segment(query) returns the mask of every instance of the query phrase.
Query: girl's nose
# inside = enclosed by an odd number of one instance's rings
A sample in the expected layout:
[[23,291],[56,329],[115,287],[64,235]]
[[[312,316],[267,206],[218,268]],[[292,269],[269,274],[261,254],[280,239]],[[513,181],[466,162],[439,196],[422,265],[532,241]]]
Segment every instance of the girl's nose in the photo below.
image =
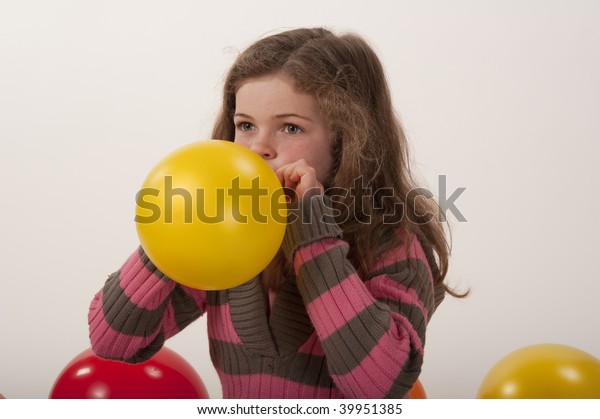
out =
[[272,139],[267,136],[269,135],[259,135],[251,145],[250,150],[256,153],[266,160],[274,159],[276,156],[276,152],[272,144]]

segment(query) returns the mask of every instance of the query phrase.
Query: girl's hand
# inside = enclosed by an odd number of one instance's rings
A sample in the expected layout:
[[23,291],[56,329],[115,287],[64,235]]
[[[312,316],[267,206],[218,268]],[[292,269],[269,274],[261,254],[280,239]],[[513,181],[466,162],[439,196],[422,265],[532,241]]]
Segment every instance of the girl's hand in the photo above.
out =
[[[315,195],[322,195],[324,192],[324,187],[318,180],[316,176],[316,172],[314,168],[308,165],[304,158],[295,162],[287,164],[277,169],[276,173],[289,198],[293,202]],[[289,196],[291,191],[293,196]]]

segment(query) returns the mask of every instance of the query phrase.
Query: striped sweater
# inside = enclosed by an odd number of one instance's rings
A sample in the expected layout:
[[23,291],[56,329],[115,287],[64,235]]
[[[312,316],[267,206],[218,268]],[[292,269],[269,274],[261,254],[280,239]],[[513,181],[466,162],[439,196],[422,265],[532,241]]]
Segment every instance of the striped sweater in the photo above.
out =
[[368,276],[361,279],[347,257],[349,246],[341,237],[341,230],[336,224],[319,222],[332,213],[327,197],[314,197],[303,202],[298,210],[299,220],[314,220],[311,224],[296,222],[288,224],[282,250],[295,269],[276,294],[270,307],[258,277],[231,289],[219,291],[201,291],[176,283],[157,270],[140,247],[118,271],[111,275],[92,301],[88,317],[92,348],[101,357],[136,363],[148,359],[160,349],[165,341],[206,313],[211,358],[221,381],[224,398],[404,398],[420,374],[423,358],[426,326],[431,315],[444,296],[444,288],[433,288],[432,275],[437,269],[429,248],[424,242],[399,231],[393,247],[381,254]]

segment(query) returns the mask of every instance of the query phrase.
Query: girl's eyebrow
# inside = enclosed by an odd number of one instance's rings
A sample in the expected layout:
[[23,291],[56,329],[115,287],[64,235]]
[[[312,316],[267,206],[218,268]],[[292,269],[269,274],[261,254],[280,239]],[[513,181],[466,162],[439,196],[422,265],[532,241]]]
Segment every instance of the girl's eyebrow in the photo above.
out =
[[281,119],[289,117],[294,117],[306,120],[310,122],[314,122],[311,118],[297,114],[293,113],[287,113],[285,114],[281,114],[275,115],[274,119]]
[[[311,118],[297,114],[293,113],[287,113],[283,114],[278,114],[273,117],[273,119],[282,119],[290,117],[294,117],[298,118],[303,119],[310,122],[315,122]],[[235,113],[233,117],[237,117],[249,119],[253,119],[251,116],[244,113]]]

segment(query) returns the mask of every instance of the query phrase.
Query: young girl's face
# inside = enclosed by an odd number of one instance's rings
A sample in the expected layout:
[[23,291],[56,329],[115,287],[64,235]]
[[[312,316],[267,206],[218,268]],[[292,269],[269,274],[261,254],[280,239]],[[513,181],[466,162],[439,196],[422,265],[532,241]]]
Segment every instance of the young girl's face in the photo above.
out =
[[259,154],[274,171],[285,165],[304,159],[308,165],[315,169],[318,181],[323,183],[332,167],[331,147],[333,134],[319,111],[317,102],[313,95],[298,92],[290,78],[282,74],[276,74],[250,79],[243,83],[237,92],[234,122],[236,129],[235,142]]

